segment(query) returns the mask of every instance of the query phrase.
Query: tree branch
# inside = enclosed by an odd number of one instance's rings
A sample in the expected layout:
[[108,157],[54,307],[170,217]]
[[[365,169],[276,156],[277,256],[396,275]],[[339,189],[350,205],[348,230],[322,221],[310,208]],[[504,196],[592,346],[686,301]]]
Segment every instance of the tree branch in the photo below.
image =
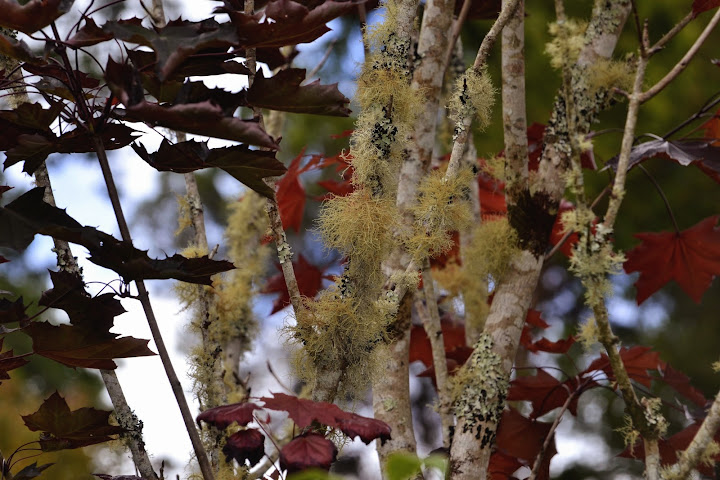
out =
[[717,25],[720,20],[720,9],[717,9],[713,17],[691,47],[679,62],[659,81],[649,89],[640,95],[640,103],[644,103],[653,97],[661,91],[681,73],[687,66],[708,37]]

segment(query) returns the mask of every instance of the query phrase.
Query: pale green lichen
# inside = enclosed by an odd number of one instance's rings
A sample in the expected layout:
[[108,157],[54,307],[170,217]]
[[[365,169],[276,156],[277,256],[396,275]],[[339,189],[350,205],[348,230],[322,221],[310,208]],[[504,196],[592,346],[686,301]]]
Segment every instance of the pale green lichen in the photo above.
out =
[[442,171],[438,170],[431,173],[422,181],[418,188],[417,202],[412,209],[415,219],[414,234],[407,241],[408,249],[418,259],[422,259],[432,254],[440,254],[445,252],[453,246],[451,231],[461,231],[470,227],[472,222],[472,215],[470,203],[470,183],[475,179],[470,166],[460,169],[457,175],[447,178]]
[[633,452],[633,447],[641,437],[640,432],[635,428],[631,418],[628,414],[623,417],[623,426],[615,430],[622,435],[623,440],[625,447],[630,447],[631,455]]
[[490,122],[496,92],[486,69],[478,71],[470,69],[457,79],[448,107],[450,111],[450,116],[455,122],[456,134],[459,129],[465,128],[464,123],[467,119],[477,118],[479,128],[484,129]]
[[561,69],[576,63],[579,55],[585,44],[585,33],[588,23],[571,19],[562,23],[554,22],[548,25],[549,32],[554,38],[546,44],[545,51],[550,58],[550,63],[553,68],[557,69]]
[[644,408],[644,415],[647,427],[651,428],[656,438],[660,438],[666,434],[669,425],[661,410],[662,406],[662,400],[658,398],[643,397],[641,403]]
[[481,334],[474,347],[473,353],[466,363],[452,379],[451,395],[453,412],[463,421],[464,432],[472,432],[479,441],[482,448],[492,445],[505,403],[509,386],[508,374],[503,370],[501,357],[493,351],[493,340],[488,334]]
[[586,322],[579,326],[579,330],[576,336],[577,341],[581,343],[584,349],[589,352],[592,348],[592,347],[598,343],[599,331],[596,321],[594,317],[589,317]]

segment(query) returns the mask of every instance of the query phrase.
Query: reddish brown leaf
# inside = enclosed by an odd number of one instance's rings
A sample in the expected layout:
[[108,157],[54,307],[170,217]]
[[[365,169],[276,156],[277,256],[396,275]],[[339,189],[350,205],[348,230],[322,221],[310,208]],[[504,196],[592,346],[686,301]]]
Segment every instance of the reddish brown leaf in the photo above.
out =
[[696,16],[704,12],[720,6],[720,0],[693,0],[692,11],[693,9],[693,15]]
[[286,469],[289,474],[311,468],[319,468],[327,471],[337,456],[337,449],[333,442],[326,439],[321,435],[313,433],[309,433],[295,438],[280,450],[280,463],[281,469]]
[[533,461],[539,452],[546,437],[550,431],[551,424],[528,419],[511,407],[503,412],[502,418],[498,429],[496,441],[497,446],[501,451],[514,457],[528,461]]
[[[562,221],[562,214],[567,211],[571,211],[575,209],[575,206],[570,202],[564,199],[562,199],[559,207],[557,216],[551,233],[550,242],[554,247],[565,235],[565,228]],[[563,254],[568,257],[572,257],[572,250],[574,246],[579,240],[579,236],[575,231],[566,239],[560,249]]]
[[534,353],[540,351],[559,354],[565,354],[575,342],[575,337],[572,336],[566,339],[562,339],[555,341],[551,341],[544,337],[526,346],[528,350]]
[[119,426],[108,424],[111,411],[104,411],[91,408],[81,408],[72,412],[64,399],[56,392],[46,399],[36,413],[22,417],[26,425],[30,430],[44,432],[39,443],[43,451],[52,451],[71,448],[75,448],[104,442],[112,439],[112,435],[120,434],[125,430]]
[[126,107],[123,119],[142,122],[194,134],[248,143],[276,150],[278,145],[255,120],[242,120],[233,116],[226,115],[222,107],[210,101],[175,104],[171,106],[161,106],[160,104],[147,102],[144,98],[144,90],[139,73],[128,64],[118,64],[109,58],[105,72],[105,77],[112,92]]
[[712,145],[716,146],[720,146],[720,109],[713,115],[714,116],[702,125],[699,128],[705,132],[705,138],[710,139],[714,139]]
[[325,425],[333,427],[337,427],[337,419],[347,418],[350,414],[342,410],[334,404],[325,402],[317,402],[280,393],[273,393],[273,397],[263,397],[259,399],[265,403],[264,407],[271,410],[286,411],[299,428],[304,428],[309,426],[316,421]]
[[211,260],[206,256],[198,258],[186,258],[178,254],[164,259],[152,259],[148,257],[147,252],[136,249],[132,244],[114,238],[91,227],[83,227],[63,210],[45,203],[43,199],[44,188],[39,187],[31,190],[4,207],[0,207],[0,245],[22,251],[31,243],[36,233],[50,236],[85,246],[91,253],[90,262],[112,269],[121,275],[127,282],[138,279],[164,279],[173,278],[187,282],[209,285],[213,282],[210,277],[214,274],[233,269],[233,264],[226,261]]
[[7,35],[0,34],[0,54],[13,58],[22,62],[37,64],[46,64],[47,62],[41,57],[37,57],[25,42],[21,40],[19,41]]
[[680,286],[695,302],[699,303],[704,293],[709,287],[714,276],[720,274],[720,228],[716,227],[720,214],[705,219],[694,226],[681,232],[641,233],[634,235],[643,242],[627,253],[627,260],[624,264],[624,268],[627,273],[640,272],[640,276],[635,284],[637,291],[637,303],[639,304],[671,280],[675,280]]
[[[662,465],[671,465],[677,462],[678,458],[678,452],[684,451],[690,444],[700,427],[700,423],[694,423],[677,433],[666,439],[662,438],[658,440],[661,462]],[[644,460],[645,456],[644,442],[640,439],[635,445],[627,448],[617,456],[627,458],[634,458],[640,460]],[[710,477],[714,477],[713,466],[700,464],[697,468],[702,474]],[[714,439],[716,442],[720,441],[720,433],[716,433]],[[715,462],[720,462],[720,454],[714,457]]]
[[11,301],[5,298],[0,298],[0,324],[18,322],[26,318],[25,310],[28,308],[24,305],[22,297],[19,297],[16,301]]
[[117,338],[117,334],[92,328],[66,325],[55,326],[45,322],[34,322],[23,329],[32,338],[34,353],[71,367],[77,367],[107,369],[114,369],[118,367],[112,359],[156,355],[147,347],[148,341],[129,337]]
[[391,438],[391,429],[389,425],[381,420],[365,417],[352,413],[347,413],[347,416],[339,419],[336,424],[337,428],[341,430],[346,435],[351,439],[357,436],[367,445],[372,441],[376,439],[380,439],[382,445]]
[[357,3],[353,1],[339,2],[328,0],[311,10],[299,3],[289,0],[274,0],[269,2],[264,10],[251,15],[230,7],[228,3],[223,7],[216,8],[216,12],[227,13],[236,28],[240,43],[244,48],[277,47],[311,42],[330,30],[325,24],[333,19],[356,10]]
[[[630,348],[623,347],[619,353],[630,378],[642,384],[650,388],[652,377],[646,372],[664,369],[666,364],[660,360],[658,353],[652,351],[650,347],[637,346]],[[609,360],[606,354],[601,354],[601,356],[590,364],[587,369],[580,374],[582,376],[593,371],[601,370],[607,375],[610,380],[615,380]]]
[[[411,330],[409,360],[411,362],[418,360],[422,362],[425,366],[430,367],[433,363],[430,342],[426,334],[423,326],[417,325],[413,325]],[[458,347],[466,346],[464,325],[455,321],[448,315],[444,315],[441,319],[441,327],[443,334],[444,347],[446,352],[451,351]]]
[[246,459],[251,467],[255,466],[265,454],[264,443],[265,438],[261,432],[255,429],[241,430],[228,437],[222,451],[226,456],[226,461],[235,460],[241,465],[245,465]]
[[683,373],[666,364],[661,377],[662,380],[671,387],[701,408],[705,407],[707,400],[701,392],[690,384],[690,379]]
[[282,163],[277,160],[273,152],[254,150],[245,145],[240,145],[210,149],[205,142],[200,142],[192,140],[175,144],[163,140],[157,152],[149,154],[142,144],[133,144],[132,146],[136,153],[151,166],[159,171],[171,171],[179,173],[186,173],[206,168],[214,167],[222,169],[253,190],[267,197],[271,197],[273,192],[262,179],[277,176],[286,171]]
[[[151,29],[143,28],[141,19],[135,18],[129,20],[111,21],[104,24],[101,30],[116,38],[131,43],[135,43],[151,48],[156,54],[155,70],[160,80],[170,79],[174,72],[188,57],[203,50],[217,49],[225,53],[229,48],[237,45],[238,39],[234,27],[227,23],[220,24],[211,18],[196,22],[192,22],[179,19],[169,22],[164,26]],[[107,38],[102,36],[90,26],[90,35],[81,38],[79,42],[87,44],[90,36],[95,40],[103,41]]]
[[[322,279],[326,277],[323,274],[324,271],[309,263],[302,254],[299,254],[297,262],[292,262],[294,269],[299,289],[301,295],[308,298],[314,298],[317,293],[322,289]],[[280,295],[273,303],[273,307],[271,314],[278,312],[290,304],[290,298],[282,271],[280,265],[276,263],[276,268],[281,272],[269,278],[261,291],[263,293],[279,293]]]
[[[0,380],[6,380],[10,378],[7,372],[14,369],[19,368],[23,366],[29,362],[22,357],[15,357],[12,350],[8,350],[8,351],[0,353]],[[2,349],[4,338],[0,338],[0,352]]]
[[346,117],[351,113],[347,106],[349,99],[338,90],[337,83],[329,85],[321,85],[319,80],[303,85],[301,84],[305,79],[305,69],[299,69],[291,68],[280,71],[270,78],[265,79],[260,69],[247,92],[247,99],[249,104],[256,107],[295,113],[341,116]]
[[[574,379],[569,379],[565,382],[561,382],[550,375],[542,369],[538,369],[536,376],[527,376],[519,377],[511,382],[511,386],[509,390],[507,399],[511,401],[518,401],[522,400],[531,402],[533,409],[530,415],[530,419],[535,419],[563,405],[568,399],[571,393],[578,388],[578,382]],[[577,409],[577,402],[579,397],[577,394],[569,405],[568,410],[571,414],[576,415]]]
[[284,230],[292,228],[299,233],[303,218],[306,200],[305,190],[299,180],[299,175],[304,171],[300,168],[304,152],[304,148],[303,151],[291,161],[287,171],[276,185],[276,197]]
[[23,5],[14,0],[0,0],[0,11],[2,11],[2,15],[0,15],[0,26],[13,30],[17,30],[27,34],[31,34],[49,25],[56,19],[68,12],[73,3],[73,0],[31,0]]
[[483,219],[490,220],[499,217],[503,217],[507,215],[507,209],[504,192],[504,183],[498,181],[480,172],[477,177],[479,189],[479,194],[481,209],[481,214]]
[[523,465],[518,459],[499,451],[494,451],[491,456],[488,470],[490,474],[490,480],[517,480],[512,475],[515,471]]
[[240,402],[234,404],[219,406],[204,411],[197,416],[197,420],[198,424],[202,421],[209,423],[220,429],[224,429],[236,421],[239,426],[245,426],[254,420],[253,416],[253,412],[261,408],[256,404],[248,402]]

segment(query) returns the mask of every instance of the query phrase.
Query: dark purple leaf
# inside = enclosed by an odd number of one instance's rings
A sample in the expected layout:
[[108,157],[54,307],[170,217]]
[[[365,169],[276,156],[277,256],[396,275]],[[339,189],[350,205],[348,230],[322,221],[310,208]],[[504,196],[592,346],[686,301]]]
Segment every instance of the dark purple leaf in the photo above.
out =
[[264,437],[262,433],[255,429],[247,429],[236,432],[226,439],[226,443],[223,448],[223,452],[226,456],[228,462],[232,459],[236,460],[241,466],[245,465],[245,461],[248,460],[251,467],[255,466],[265,454],[264,443]]
[[30,465],[28,465],[18,472],[13,475],[13,480],[30,480],[35,478],[39,476],[45,470],[54,464],[53,463],[40,465],[38,466],[36,462],[35,462]]
[[0,0],[0,26],[13,30],[17,30],[29,34],[33,33],[49,25],[56,19],[68,12],[73,3],[73,0],[31,0],[23,5],[14,0]]
[[56,361],[66,366],[103,369],[114,369],[118,367],[112,359],[156,355],[147,347],[148,341],[131,337],[118,338],[117,334],[88,326],[52,325],[46,322],[33,322],[22,330],[33,339],[33,351],[37,354]]
[[271,197],[273,192],[262,179],[282,175],[286,170],[283,164],[276,159],[273,152],[251,150],[245,145],[209,149],[206,142],[189,141],[176,144],[171,144],[164,139],[157,153],[149,154],[142,145],[132,144],[136,153],[154,168],[160,171],[171,171],[181,173],[186,173],[209,167],[214,167],[222,169],[250,188],[267,197]]
[[337,89],[337,84],[327,85],[321,85],[318,80],[304,86],[300,85],[305,79],[305,69],[292,69],[280,70],[272,77],[265,79],[260,69],[252,85],[247,92],[247,100],[249,104],[258,107],[289,112],[339,116],[347,116],[351,113],[347,107],[349,100]]
[[280,464],[281,468],[287,470],[289,474],[311,468],[319,468],[327,471],[337,456],[337,449],[333,442],[325,438],[321,435],[313,433],[309,433],[295,438],[281,449],[280,454]]
[[256,48],[279,47],[311,42],[330,30],[325,24],[338,17],[356,11],[357,3],[353,1],[339,2],[328,0],[311,10],[299,3],[289,0],[275,0],[269,2],[264,10],[251,15],[226,2],[224,7],[217,8],[216,12],[227,13],[237,30],[240,44],[243,48]]
[[220,429],[224,429],[236,421],[238,425],[244,426],[253,421],[253,411],[260,409],[258,405],[248,402],[238,403],[216,407],[204,411],[198,415],[197,420],[198,424],[202,421],[211,424]]
[[39,443],[43,451],[52,451],[71,448],[75,448],[104,442],[112,439],[111,436],[125,432],[122,427],[108,424],[111,411],[104,411],[91,408],[81,408],[72,412],[64,399],[56,392],[43,402],[37,412],[22,417],[25,424],[30,430],[43,432]]
[[345,435],[352,439],[358,435],[364,443],[367,444],[376,439],[380,439],[382,444],[391,439],[391,427],[386,423],[380,420],[361,416],[353,413],[349,413],[347,418],[338,419],[337,426]]
[[198,258],[186,258],[178,254],[164,259],[152,259],[148,257],[147,252],[137,249],[128,242],[121,241],[92,227],[83,227],[63,210],[43,202],[44,188],[36,188],[26,193],[0,210],[0,246],[21,250],[25,249],[38,233],[85,246],[91,254],[90,261],[119,273],[127,282],[138,279],[165,279],[172,278],[191,283],[211,285],[211,275],[233,269],[233,264],[226,261],[211,260],[206,256]]

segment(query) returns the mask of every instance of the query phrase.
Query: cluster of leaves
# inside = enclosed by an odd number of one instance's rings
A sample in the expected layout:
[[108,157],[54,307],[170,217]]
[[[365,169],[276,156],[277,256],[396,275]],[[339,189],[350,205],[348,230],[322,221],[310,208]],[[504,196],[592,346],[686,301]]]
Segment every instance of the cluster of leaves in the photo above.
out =
[[[220,429],[224,429],[235,425],[243,427],[254,421],[261,425],[270,423],[269,415],[262,423],[254,412],[262,409],[288,412],[289,416],[301,431],[279,450],[280,468],[292,473],[313,468],[323,469],[327,471],[335,460],[338,452],[334,443],[326,437],[338,430],[350,438],[359,437],[366,445],[377,438],[383,443],[390,439],[390,427],[382,421],[344,411],[334,404],[314,401],[280,393],[274,393],[272,397],[264,397],[257,399],[263,403],[263,407],[249,401],[212,408],[201,413],[197,418],[198,422],[206,422]],[[245,465],[246,461],[253,467],[265,455],[264,436],[257,428],[243,428],[227,437],[224,449],[227,461],[235,460],[241,465]]]

